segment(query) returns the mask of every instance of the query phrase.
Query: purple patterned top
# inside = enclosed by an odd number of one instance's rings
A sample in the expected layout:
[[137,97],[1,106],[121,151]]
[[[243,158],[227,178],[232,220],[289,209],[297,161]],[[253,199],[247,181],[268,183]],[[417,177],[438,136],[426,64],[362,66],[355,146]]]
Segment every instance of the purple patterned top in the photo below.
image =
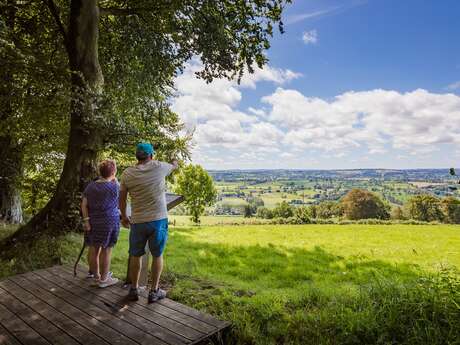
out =
[[84,197],[86,197],[88,204],[88,211],[90,219],[91,230],[88,234],[87,239],[87,244],[90,245],[106,247],[112,247],[117,242],[120,225],[119,211],[118,207],[119,187],[118,183],[116,181],[110,182],[99,182],[93,181],[88,184],[83,193]]

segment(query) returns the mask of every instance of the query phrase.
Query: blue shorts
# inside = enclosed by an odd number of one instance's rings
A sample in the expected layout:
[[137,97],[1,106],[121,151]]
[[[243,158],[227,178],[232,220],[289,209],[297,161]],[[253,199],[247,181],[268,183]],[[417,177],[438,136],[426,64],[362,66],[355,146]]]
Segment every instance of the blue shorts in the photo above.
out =
[[132,256],[139,257],[145,254],[145,249],[147,242],[151,253],[154,257],[158,257],[162,255],[168,238],[168,218],[144,223],[132,224],[130,228],[129,243],[129,254]]

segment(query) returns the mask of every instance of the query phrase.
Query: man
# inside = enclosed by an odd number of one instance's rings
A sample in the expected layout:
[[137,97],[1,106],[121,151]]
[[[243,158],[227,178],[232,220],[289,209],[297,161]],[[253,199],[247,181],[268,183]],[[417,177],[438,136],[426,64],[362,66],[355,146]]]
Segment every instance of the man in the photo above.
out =
[[[175,159],[172,164],[153,160],[154,148],[150,143],[139,143],[136,149],[136,157],[138,162],[135,166],[127,168],[122,175],[120,189],[120,207],[122,219],[122,224],[126,227],[130,226],[129,249],[130,258],[129,267],[131,286],[128,296],[130,300],[138,301],[138,288],[141,264],[141,258],[145,253],[145,246],[148,241],[150,251],[153,257],[152,268],[152,285],[148,297],[148,302],[152,303],[166,296],[166,292],[158,287],[163,265],[163,253],[168,235],[167,207],[165,195],[166,183],[164,178],[179,166]],[[126,212],[128,192],[131,198],[131,209],[132,213],[129,218]]]

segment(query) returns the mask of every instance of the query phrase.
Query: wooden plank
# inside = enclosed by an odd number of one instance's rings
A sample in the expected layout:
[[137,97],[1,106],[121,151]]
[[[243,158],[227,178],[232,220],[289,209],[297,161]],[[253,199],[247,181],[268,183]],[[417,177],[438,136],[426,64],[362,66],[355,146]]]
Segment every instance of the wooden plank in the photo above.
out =
[[27,301],[28,306],[38,313],[46,318],[58,327],[83,344],[88,345],[109,345],[101,338],[100,338],[95,334],[83,327],[78,323],[48,304],[42,301],[34,295],[18,286],[16,283],[7,280],[0,282],[0,286],[9,292],[13,296],[20,300]]
[[26,279],[26,275],[19,275],[8,278],[24,289],[30,292],[39,298],[60,311],[94,333],[97,334],[111,344],[121,344],[134,345],[137,343],[125,336],[122,332],[111,327],[96,318],[77,308],[72,305],[69,300],[63,299],[58,297],[41,286],[39,282],[33,282]]
[[[197,310],[167,298],[166,298],[155,303],[156,304],[160,304],[180,312],[186,315],[188,315],[196,319],[204,322],[219,329],[222,329],[230,326],[232,324],[227,321],[222,321],[217,319],[211,315]],[[67,266],[53,266],[66,271],[66,272],[71,272],[71,268]],[[78,266],[78,271],[86,273],[85,267]]]
[[43,337],[53,344],[60,345],[77,345],[80,344],[41,315],[35,312],[26,305],[7,293],[8,292],[0,287],[0,303],[8,307],[9,310],[22,320]]
[[[169,344],[185,344],[190,343],[190,340],[156,324],[153,320],[149,320],[131,311],[131,307],[123,308],[123,305],[114,303],[113,295],[109,294],[110,298],[104,298],[107,294],[107,290],[101,289],[96,289],[83,286],[80,286],[79,281],[56,271],[51,272],[44,270],[34,272],[43,278],[53,282],[55,284],[69,292],[74,293],[83,299],[91,303],[98,305],[102,305],[114,315],[152,335],[164,341]],[[116,312],[117,308],[121,311]]]
[[0,324],[0,345],[21,345],[21,343],[5,328]]
[[75,307],[85,312],[89,315],[101,321],[115,329],[121,332],[126,336],[140,344],[149,344],[168,345],[168,344],[150,334],[145,332],[141,329],[132,325],[117,317],[112,313],[112,309],[100,301],[97,305],[85,302],[78,294],[71,293],[51,282],[42,278],[34,272],[30,272],[27,276],[27,279],[51,291],[56,296],[68,301]]
[[4,305],[0,304],[0,324],[5,328],[17,339],[24,345],[50,345],[50,343],[14,314],[8,309]]
[[[217,331],[217,328],[214,326],[197,319],[184,314],[176,310],[167,307],[158,303],[147,304],[136,302],[143,307],[156,312],[164,316],[177,321],[194,329],[202,333],[213,333]],[[126,291],[121,289],[111,289],[111,292],[120,296],[126,296]],[[145,298],[147,296],[147,292],[144,295]]]
[[[67,270],[59,266],[48,269],[52,274],[56,274],[69,281],[71,280],[77,284],[81,284],[81,286],[87,289],[91,289],[93,293],[113,303],[113,301],[119,301],[123,304],[129,304],[129,310],[156,323],[161,326],[188,339],[193,340],[201,338],[201,337],[208,332],[200,332],[182,323],[164,316],[164,315],[143,307],[143,305],[138,302],[130,302],[126,300],[126,291],[118,286],[113,287],[109,289],[96,289],[90,287],[90,283],[85,279],[80,279],[80,280],[73,278],[70,271]],[[115,291],[119,291],[120,293],[116,295]]]

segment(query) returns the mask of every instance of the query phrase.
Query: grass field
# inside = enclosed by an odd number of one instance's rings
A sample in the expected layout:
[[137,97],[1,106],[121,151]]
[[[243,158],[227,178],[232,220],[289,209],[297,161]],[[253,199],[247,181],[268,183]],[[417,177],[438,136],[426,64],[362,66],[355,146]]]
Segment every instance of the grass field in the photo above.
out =
[[230,198],[224,198],[221,202],[221,204],[231,206],[244,206],[248,204],[246,201],[240,198],[232,198],[228,197]]
[[[206,226],[229,225],[248,225],[253,224],[268,223],[269,220],[257,218],[246,218],[242,216],[204,216],[200,218],[200,226]],[[187,215],[170,215],[169,218],[170,222],[177,226],[197,226],[191,221],[191,217]]]
[[[459,344],[460,330],[455,323],[460,321],[460,309],[452,301],[460,302],[458,277],[455,272],[447,281],[448,290],[456,286],[457,291],[448,296],[441,286],[445,280],[446,268],[454,270],[460,267],[460,228],[456,226],[372,225],[307,225],[301,226],[242,225],[230,226],[172,227],[166,254],[165,283],[172,287],[169,292],[171,297],[229,320],[233,323],[233,342],[243,344]],[[123,277],[127,256],[127,231],[123,231],[114,254],[113,269]]]
[[[163,284],[172,298],[232,322],[233,326],[228,343],[233,344],[460,344],[460,279],[458,273],[460,266],[460,227],[445,225],[427,226],[403,225],[242,225],[171,226],[169,239],[165,255],[165,268]],[[125,277],[129,232],[123,229],[114,252],[111,269],[120,277]],[[61,255],[71,262],[77,253],[81,237],[77,235],[69,235],[60,247]],[[204,224],[218,224],[215,219],[234,217],[204,217]],[[34,264],[40,257],[34,257]]]

